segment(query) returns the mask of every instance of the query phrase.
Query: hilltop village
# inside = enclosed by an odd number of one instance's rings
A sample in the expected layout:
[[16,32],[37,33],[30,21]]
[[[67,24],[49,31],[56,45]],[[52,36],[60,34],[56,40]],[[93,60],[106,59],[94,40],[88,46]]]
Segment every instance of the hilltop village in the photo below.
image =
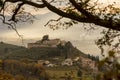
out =
[[[85,68],[85,67],[88,68],[92,69],[97,70],[96,63],[97,62],[87,57],[83,56],[68,57],[67,57],[61,61],[58,60],[61,58],[56,56],[50,59],[51,60],[47,59],[42,59],[41,61],[41,59],[36,62],[39,64],[41,64],[47,67],[51,67],[62,66],[72,66],[76,65],[76,63],[80,62],[81,66]],[[64,45],[65,47],[68,42],[63,40],[57,39],[49,39],[49,35],[44,35],[42,39],[38,41],[37,41],[34,43],[28,43],[28,49],[35,48],[58,48],[58,45],[61,45],[63,47]],[[73,51],[71,50],[73,49],[69,49],[68,52],[68,54],[71,53],[70,55],[71,55]],[[74,48],[72,44],[69,44],[72,45],[68,47]]]

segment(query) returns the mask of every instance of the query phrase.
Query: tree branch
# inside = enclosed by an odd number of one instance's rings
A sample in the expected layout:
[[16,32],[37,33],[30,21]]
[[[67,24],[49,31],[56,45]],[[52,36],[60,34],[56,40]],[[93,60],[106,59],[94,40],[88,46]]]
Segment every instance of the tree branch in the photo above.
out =
[[45,0],[41,0],[41,4],[36,3],[31,1],[25,0],[5,0],[8,2],[14,3],[18,2],[22,2],[28,5],[33,6],[38,8],[42,8],[46,7],[51,11],[59,15],[70,19],[75,20],[79,22],[91,23],[95,23],[93,24],[98,25],[102,27],[109,28],[111,29],[120,31],[120,22],[116,22],[110,18],[107,20],[99,17],[99,15],[94,15],[86,10],[82,7],[81,8],[80,4],[77,4],[75,0],[69,0],[76,9],[81,13],[83,13],[81,14],[86,16],[84,17],[82,16],[78,14],[79,15],[76,15],[72,13],[68,13],[61,10],[50,4],[50,2],[48,2]]
[[40,4],[26,0],[5,0],[8,2],[14,3],[19,2],[23,2],[25,4],[39,8],[44,8],[46,6],[44,4]]
[[84,15],[89,18],[94,17],[92,14],[83,9],[82,5],[79,5],[78,2],[77,4],[75,0],[69,0],[76,9]]
[[14,14],[13,14],[11,19],[9,19],[16,22],[16,19],[15,18],[17,14],[20,9],[24,4],[25,3],[21,3],[17,5],[19,6],[15,9]]
[[64,12],[54,6],[53,6],[46,1],[47,0],[42,0],[46,7],[53,12],[61,16],[75,20],[79,22],[91,23],[95,23],[93,24],[98,25],[102,27],[109,28],[111,29],[120,31],[120,26],[119,28],[120,24],[118,23],[117,23],[114,25],[110,25],[111,22],[108,20],[100,19],[98,16],[100,15],[96,16],[95,16],[90,13],[89,13],[82,9],[83,11],[80,12],[84,14],[82,15],[88,16],[86,18],[84,17],[78,16],[77,14],[77,16],[73,14],[67,13]]
[[55,21],[56,22],[60,21],[63,17],[59,17],[57,20],[53,19],[49,20],[44,26],[47,26],[50,22]]
[[45,0],[42,0],[46,7],[53,12],[61,16],[75,20],[81,22],[88,22],[87,18],[83,17],[82,17],[79,15],[77,15],[70,13],[63,12],[63,11],[50,4]]

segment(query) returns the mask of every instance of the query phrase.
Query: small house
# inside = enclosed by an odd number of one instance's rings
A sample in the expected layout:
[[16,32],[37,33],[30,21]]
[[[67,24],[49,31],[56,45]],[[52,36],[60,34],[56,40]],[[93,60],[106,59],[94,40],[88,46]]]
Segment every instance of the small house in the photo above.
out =
[[68,58],[69,59],[64,59],[66,60],[62,62],[62,65],[65,66],[72,66],[73,64],[73,63],[72,59]]

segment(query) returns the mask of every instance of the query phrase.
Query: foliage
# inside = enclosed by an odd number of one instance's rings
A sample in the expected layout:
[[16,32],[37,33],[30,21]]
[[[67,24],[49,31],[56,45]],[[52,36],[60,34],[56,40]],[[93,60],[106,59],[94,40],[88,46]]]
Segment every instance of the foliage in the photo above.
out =
[[3,5],[3,0],[0,0],[0,7],[4,6]]
[[99,61],[99,56],[96,56],[88,54],[89,55],[87,55],[89,59],[96,61]]
[[82,75],[82,71],[80,70],[78,70],[77,74],[80,78]]
[[25,63],[20,61],[14,60],[4,60],[3,63],[3,70],[8,73],[10,73],[17,76],[15,76],[16,80],[18,77],[20,80],[24,80],[25,77],[25,80],[27,76],[34,76],[38,78],[43,78],[44,80],[48,80],[49,78],[46,72],[45,71],[44,67],[42,65],[35,63]]
[[[119,69],[120,65],[120,64],[118,60],[120,59],[119,55],[120,47],[119,42],[120,44],[120,37],[119,39],[120,33],[119,31],[111,30],[113,29],[109,29],[107,30],[103,30],[102,34],[103,34],[102,38],[98,39],[96,42],[97,46],[101,49],[101,54],[103,55],[104,59],[102,59],[99,63],[99,64],[98,68],[103,71],[103,74],[99,75],[98,79],[99,79],[103,78],[101,79],[106,80],[112,79],[119,80],[120,76],[117,75],[120,75],[120,71],[119,73],[120,67]],[[107,55],[109,56],[106,56],[104,55],[105,51],[106,48],[110,49],[109,50],[108,54]]]
[[13,75],[10,74],[0,70],[0,80],[15,80],[13,76]]
[[119,80],[120,78],[120,71],[119,73],[120,68],[119,57],[117,59],[116,52],[112,50],[107,53],[109,54],[108,57],[105,58],[99,62],[98,69],[99,67],[100,71],[101,69],[103,74],[99,74],[98,77],[99,75],[98,80],[100,80],[102,77],[102,80],[113,80],[111,79]]
[[119,31],[111,30],[113,29],[109,29],[107,30],[103,30],[101,33],[103,36],[96,41],[96,45],[99,46],[97,47],[101,49],[101,53],[104,57],[104,53],[103,55],[105,48],[108,48],[112,50],[112,49],[116,51],[118,53],[119,53],[119,49],[120,45],[119,47],[120,40],[119,36],[120,38],[120,32]]

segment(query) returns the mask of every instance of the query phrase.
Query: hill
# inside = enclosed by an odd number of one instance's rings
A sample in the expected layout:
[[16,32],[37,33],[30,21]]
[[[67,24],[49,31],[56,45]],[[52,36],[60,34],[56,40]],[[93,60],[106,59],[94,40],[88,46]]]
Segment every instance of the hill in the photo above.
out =
[[0,42],[0,55],[4,55],[9,53],[13,53],[14,51],[19,50],[25,48],[25,47],[15,45],[2,42]]
[[2,57],[0,58],[7,59],[24,59],[22,58],[26,59],[30,59],[35,60],[45,59],[50,60],[56,57],[63,59],[68,58],[75,58],[77,56],[87,57],[87,55],[82,52],[75,47],[74,47],[70,41],[66,42],[64,46],[60,44],[57,44],[56,47],[35,47],[27,48],[14,45],[5,43],[0,43],[0,49],[1,55]]
[[65,48],[61,49],[57,47],[55,48],[48,47],[46,48],[33,48],[27,49],[29,48],[23,48],[19,49],[19,48],[15,50],[11,50],[13,51],[3,55],[3,58],[12,59],[23,59],[23,58],[35,60],[44,59],[52,60],[50,59],[53,58],[57,57],[65,59],[65,58],[70,57],[68,58],[73,58],[77,56],[81,56],[86,57],[88,56],[76,48],[75,47],[71,47],[70,51],[66,49]]
[[[87,69],[88,65],[90,69],[94,69],[94,65],[95,65],[96,58],[93,56],[88,55],[82,52],[75,47],[74,47],[70,41],[65,41],[65,44],[63,45],[60,43],[56,45],[52,46],[54,45],[48,42],[51,42],[51,40],[46,41],[43,47],[43,43],[40,42],[43,40],[37,41],[37,46],[36,47],[36,42],[31,44],[33,45],[31,47],[31,45],[27,48],[14,45],[5,43],[0,43],[0,48],[1,52],[3,50],[4,52],[0,57],[1,58],[5,60],[6,59],[18,60],[29,63],[33,62],[37,63],[35,62],[44,61],[48,61],[54,64],[60,65],[61,67],[61,64],[64,65],[66,60],[68,59],[76,62],[72,65],[74,65],[73,67],[77,65],[77,64],[81,64],[83,65],[83,69]],[[49,46],[46,44],[47,43],[49,43]],[[7,48],[7,51],[4,50]],[[40,45],[39,47],[38,45],[39,43]],[[68,60],[67,62],[69,62]]]
[[54,58],[59,58],[61,60],[69,58],[72,58],[73,59],[79,56],[86,58],[90,58],[90,57],[81,51],[79,50],[75,47],[74,47],[70,41],[66,41],[58,39],[49,39],[49,36],[48,35],[44,35],[42,39],[37,41],[34,43],[28,43],[28,47],[27,48],[23,47],[10,44],[9,44],[2,42],[0,44],[0,50],[1,58],[6,59],[18,59],[16,60],[25,59],[39,60],[43,59],[44,60],[52,60]]

